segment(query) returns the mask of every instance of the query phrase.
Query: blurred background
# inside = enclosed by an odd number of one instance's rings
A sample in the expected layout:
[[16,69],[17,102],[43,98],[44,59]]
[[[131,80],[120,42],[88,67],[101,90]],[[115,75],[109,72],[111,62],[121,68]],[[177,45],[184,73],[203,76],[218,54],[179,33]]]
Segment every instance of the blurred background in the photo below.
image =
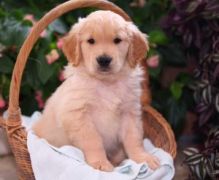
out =
[[[145,61],[147,65],[150,77],[150,86],[152,94],[152,106],[159,110],[169,123],[174,131],[178,145],[178,154],[176,160],[176,175],[175,179],[200,179],[207,180],[219,178],[219,62],[219,0],[113,0],[113,2],[122,8],[130,15],[134,22],[141,30],[149,36],[150,50]],[[47,99],[56,88],[63,80],[63,66],[67,63],[61,51],[62,45],[62,38],[68,31],[72,24],[76,22],[79,17],[84,17],[95,9],[83,9],[68,13],[55,21],[42,33],[29,58],[24,74],[21,88],[20,103],[23,114],[30,115],[37,110],[42,110]],[[11,76],[14,64],[21,45],[34,24],[47,12],[54,7],[63,2],[59,0],[21,0],[17,1],[11,0],[0,0],[0,112],[2,113],[7,109],[9,88]],[[14,162],[12,157],[9,150],[5,142],[5,136],[0,128],[0,180],[5,180],[16,179]]]

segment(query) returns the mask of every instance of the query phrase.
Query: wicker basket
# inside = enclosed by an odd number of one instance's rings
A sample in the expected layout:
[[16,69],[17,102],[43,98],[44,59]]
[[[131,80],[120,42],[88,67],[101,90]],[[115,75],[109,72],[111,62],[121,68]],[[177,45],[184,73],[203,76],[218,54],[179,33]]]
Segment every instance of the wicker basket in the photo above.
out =
[[[19,101],[20,85],[25,65],[27,61],[29,55],[33,46],[36,42],[39,37],[40,33],[53,21],[65,13],[74,9],[84,7],[94,7],[99,8],[105,10],[110,10],[122,16],[126,21],[131,21],[128,15],[122,10],[116,6],[112,3],[104,0],[70,0],[56,7],[49,12],[35,25],[22,46],[18,55],[16,63],[14,69],[11,82],[8,113],[8,117],[5,121],[0,116],[0,125],[6,129],[8,136],[9,142],[16,160],[19,178],[21,180],[35,180],[31,165],[29,154],[27,148],[27,133],[24,128],[21,124],[21,112],[19,106]],[[163,117],[155,110],[149,106],[145,106],[143,109],[144,124],[145,136],[150,138],[156,146],[161,147],[175,157],[176,153],[176,144],[175,140],[174,135],[169,125]]]

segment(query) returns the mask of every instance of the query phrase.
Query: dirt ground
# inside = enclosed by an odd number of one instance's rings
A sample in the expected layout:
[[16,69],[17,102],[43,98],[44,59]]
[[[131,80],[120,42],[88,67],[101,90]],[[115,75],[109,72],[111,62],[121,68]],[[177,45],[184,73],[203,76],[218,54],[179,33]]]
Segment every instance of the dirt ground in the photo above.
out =
[[13,156],[9,155],[9,156],[0,157],[0,180],[18,180],[16,173],[16,169],[15,162]]

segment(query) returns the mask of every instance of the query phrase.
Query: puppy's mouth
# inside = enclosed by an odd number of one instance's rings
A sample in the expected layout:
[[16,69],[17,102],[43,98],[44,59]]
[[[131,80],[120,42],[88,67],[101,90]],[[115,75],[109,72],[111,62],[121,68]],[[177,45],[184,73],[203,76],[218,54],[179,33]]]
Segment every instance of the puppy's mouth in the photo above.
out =
[[112,73],[111,72],[111,68],[109,67],[98,67],[98,73],[105,75]]

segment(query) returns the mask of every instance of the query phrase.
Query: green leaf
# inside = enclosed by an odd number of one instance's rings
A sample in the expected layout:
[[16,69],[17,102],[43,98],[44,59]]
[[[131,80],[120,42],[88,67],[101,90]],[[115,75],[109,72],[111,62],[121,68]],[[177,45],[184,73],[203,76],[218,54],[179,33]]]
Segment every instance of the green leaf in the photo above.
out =
[[184,86],[185,85],[179,82],[173,82],[170,87],[170,89],[171,93],[176,100],[179,100],[181,98],[183,90],[182,90]]
[[67,32],[67,28],[65,24],[59,19],[56,20],[49,25],[49,28],[56,32],[60,33],[61,34],[65,34]]
[[161,72],[161,66],[156,67],[158,68],[148,68],[149,75],[154,78],[156,79],[160,77],[159,76]]
[[1,84],[0,83],[0,88],[2,92],[1,92],[4,98],[5,97],[7,100],[9,96],[9,91],[11,79],[8,77],[6,76],[8,75],[1,75],[2,81],[0,82]]
[[164,46],[158,46],[158,49],[163,58],[164,62],[165,62],[170,65],[178,66],[182,67],[186,66],[186,58],[181,46],[181,45],[175,42],[171,42],[166,45]]
[[55,49],[56,47],[56,43],[55,42],[51,42],[49,46],[50,46],[50,49]]
[[4,17],[3,18],[5,17],[7,13],[0,7],[0,18]]
[[38,89],[40,87],[40,83],[39,79],[37,75],[38,73],[37,66],[38,60],[33,58],[29,58],[29,59],[26,66],[24,73],[23,84],[29,84],[27,85],[34,89]]
[[194,79],[193,81],[193,76],[189,74],[182,72],[178,74],[180,75],[177,76],[177,81],[178,81],[185,85],[191,85],[192,82],[193,84]]
[[164,45],[168,43],[168,39],[165,33],[161,30],[153,30],[155,31],[151,31],[149,34],[149,41],[150,43],[154,43],[158,45]]
[[34,93],[35,93],[32,89],[32,91],[31,95],[24,94],[22,95],[26,98],[21,99],[20,105],[21,103],[22,114],[24,114],[30,116],[31,116],[34,111],[38,110],[38,106],[36,101],[34,97]]
[[22,23],[18,21],[13,18],[7,18],[1,21],[0,22],[0,41],[3,45],[10,46],[14,46],[20,47],[27,35],[29,31],[30,28],[31,27],[22,25]]
[[176,101],[175,98],[172,98],[170,97],[165,104],[165,116],[171,125],[174,130],[175,133],[178,134],[181,132],[182,128],[184,125],[185,118],[187,107],[185,103],[180,101]]
[[4,55],[1,59],[0,57],[0,72],[3,73],[11,73],[13,69],[13,62],[9,57],[5,56]]
[[12,16],[16,18],[18,20],[22,20],[23,18],[23,11],[20,9],[16,9],[12,12]]
[[52,64],[50,65],[46,62],[45,57],[42,55],[41,55],[37,58],[39,59],[39,63],[37,64],[38,76],[40,80],[43,83],[41,84],[46,84],[49,79],[53,74],[54,73],[54,69]]

